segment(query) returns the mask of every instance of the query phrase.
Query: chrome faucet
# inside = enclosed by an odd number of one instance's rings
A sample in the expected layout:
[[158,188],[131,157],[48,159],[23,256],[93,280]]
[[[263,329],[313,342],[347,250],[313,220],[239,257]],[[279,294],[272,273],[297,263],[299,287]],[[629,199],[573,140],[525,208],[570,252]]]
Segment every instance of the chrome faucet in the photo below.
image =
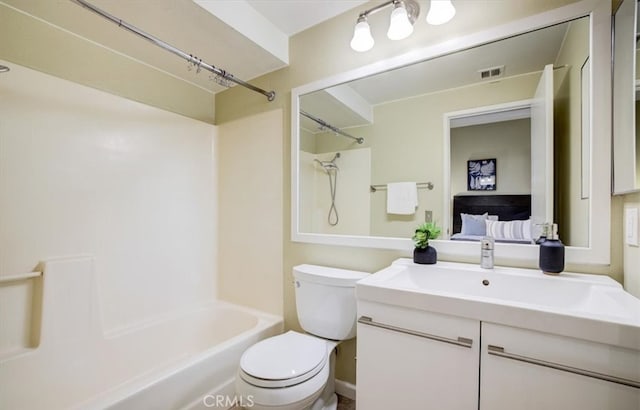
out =
[[481,253],[480,264],[481,268],[488,269],[493,269],[494,265],[494,239],[490,237],[484,237],[481,241]]

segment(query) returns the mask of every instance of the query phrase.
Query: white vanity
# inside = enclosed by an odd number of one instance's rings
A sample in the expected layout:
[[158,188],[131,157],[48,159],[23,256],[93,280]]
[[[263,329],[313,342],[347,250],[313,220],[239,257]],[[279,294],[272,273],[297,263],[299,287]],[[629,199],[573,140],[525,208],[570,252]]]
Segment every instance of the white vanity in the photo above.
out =
[[640,406],[640,301],[624,291],[618,283],[606,276],[566,273],[551,278],[536,270],[509,268],[482,269],[476,265],[440,262],[435,265],[417,265],[408,259],[399,259],[390,266],[360,281],[356,288],[358,301],[357,378],[357,404],[359,409],[492,409],[595,409],[637,410]]

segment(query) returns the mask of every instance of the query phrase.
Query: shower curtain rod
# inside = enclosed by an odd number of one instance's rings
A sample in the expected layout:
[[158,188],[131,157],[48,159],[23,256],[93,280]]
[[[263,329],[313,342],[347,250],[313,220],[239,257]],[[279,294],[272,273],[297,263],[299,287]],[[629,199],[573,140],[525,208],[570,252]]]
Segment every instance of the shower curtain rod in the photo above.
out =
[[362,144],[364,142],[364,138],[360,137],[355,137],[345,132],[334,126],[329,124],[323,120],[308,113],[300,109],[300,114],[308,118],[317,123],[323,127],[328,129],[336,133],[348,138],[354,139],[358,144]]
[[129,31],[174,54],[184,59],[199,69],[203,68],[225,79],[235,83],[267,97],[268,101],[273,101],[275,98],[275,91],[267,91],[241,80],[226,71],[209,64],[194,56],[186,53],[155,37],[120,19],[83,0],[70,0],[84,7],[106,19],[111,21],[124,29]]

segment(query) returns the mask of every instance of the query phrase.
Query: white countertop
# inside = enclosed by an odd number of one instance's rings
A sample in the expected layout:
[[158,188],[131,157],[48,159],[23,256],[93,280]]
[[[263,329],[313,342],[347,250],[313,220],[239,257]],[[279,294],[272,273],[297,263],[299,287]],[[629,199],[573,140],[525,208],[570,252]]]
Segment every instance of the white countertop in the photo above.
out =
[[640,300],[626,292],[619,283],[607,276],[564,272],[557,276],[544,275],[540,270],[500,267],[492,269],[482,269],[478,265],[448,262],[439,262],[434,265],[415,265],[411,259],[398,259],[388,267],[359,281],[356,286],[357,299],[468,318],[578,338],[633,349],[640,350]]

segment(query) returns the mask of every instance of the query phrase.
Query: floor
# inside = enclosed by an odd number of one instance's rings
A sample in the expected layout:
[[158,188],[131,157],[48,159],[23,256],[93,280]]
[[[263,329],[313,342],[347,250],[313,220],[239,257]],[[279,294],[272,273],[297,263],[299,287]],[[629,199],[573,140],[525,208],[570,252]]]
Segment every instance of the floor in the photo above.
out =
[[354,410],[356,409],[355,400],[352,400],[343,396],[338,395],[338,403],[337,410]]

